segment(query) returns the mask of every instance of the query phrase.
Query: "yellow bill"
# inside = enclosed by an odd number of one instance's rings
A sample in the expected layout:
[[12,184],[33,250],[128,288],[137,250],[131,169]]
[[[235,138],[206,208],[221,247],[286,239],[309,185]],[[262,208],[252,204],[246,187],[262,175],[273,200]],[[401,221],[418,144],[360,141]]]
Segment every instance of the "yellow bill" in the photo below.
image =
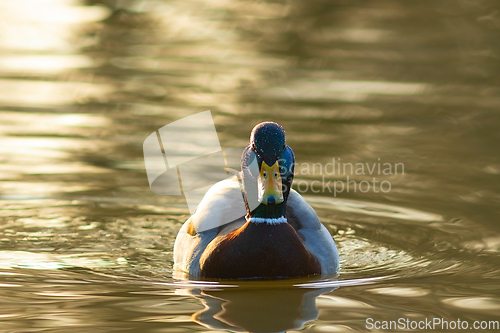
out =
[[283,202],[282,181],[279,169],[279,165],[277,161],[273,166],[269,166],[263,161],[261,166],[260,173],[258,181],[258,201],[264,204],[269,205],[277,204]]

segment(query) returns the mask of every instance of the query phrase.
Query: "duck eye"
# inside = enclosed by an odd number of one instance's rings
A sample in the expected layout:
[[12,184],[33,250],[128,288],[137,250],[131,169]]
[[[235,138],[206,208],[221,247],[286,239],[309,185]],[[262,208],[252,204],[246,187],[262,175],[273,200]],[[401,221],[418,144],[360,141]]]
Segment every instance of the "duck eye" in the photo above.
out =
[[267,172],[265,170],[263,173],[264,178],[265,177],[267,176]]
[[278,175],[276,171],[274,174],[274,177],[277,177]]

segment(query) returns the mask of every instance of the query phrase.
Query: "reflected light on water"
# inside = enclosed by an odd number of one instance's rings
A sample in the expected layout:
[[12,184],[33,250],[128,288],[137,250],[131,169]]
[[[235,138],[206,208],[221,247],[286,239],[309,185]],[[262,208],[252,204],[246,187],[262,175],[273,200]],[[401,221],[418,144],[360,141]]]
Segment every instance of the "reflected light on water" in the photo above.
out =
[[416,83],[372,81],[325,80],[311,80],[303,79],[299,81],[294,81],[279,87],[270,88],[262,91],[261,96],[272,99],[314,100],[341,100],[349,102],[358,102],[366,100],[371,95],[413,95],[427,93],[431,87],[423,83]]
[[472,250],[496,253],[500,252],[500,237],[484,237],[483,239],[479,240],[474,240],[467,242],[464,243],[463,246]]
[[442,216],[426,212],[397,206],[368,202],[364,202],[344,199],[322,198],[309,196],[305,196],[314,207],[327,207],[331,209],[347,212],[377,216],[394,218],[404,220],[420,221],[423,222],[443,221]]
[[375,43],[380,42],[387,38],[391,35],[391,31],[382,30],[376,29],[364,29],[360,28],[356,29],[329,29],[325,28],[318,31],[318,32],[310,34],[310,38],[316,42],[344,41],[362,43]]
[[91,253],[83,253],[72,255],[56,255],[48,253],[38,253],[22,251],[0,251],[0,268],[3,269],[24,268],[31,269],[46,269],[51,270],[72,267],[84,267],[88,268],[109,267],[117,267],[128,264],[124,258],[113,259],[115,258],[107,258],[105,253],[99,253],[95,252]]
[[15,106],[52,106],[72,104],[78,102],[83,102],[93,98],[102,98],[114,90],[110,85],[100,84],[94,84],[79,82],[38,81],[22,80],[14,80],[0,79],[0,103]]
[[369,308],[373,308],[369,304],[359,301],[347,298],[336,296],[326,295],[322,295],[317,298],[317,306],[324,306],[330,308],[339,308],[343,309],[350,308],[356,308],[360,309]]
[[68,51],[74,49],[73,42],[75,33],[78,29],[78,24],[99,21],[109,16],[110,12],[108,8],[95,6],[92,7],[74,6],[82,3],[80,1],[72,0],[17,0],[15,1],[2,1],[0,4],[0,31],[2,31],[2,37],[0,40],[0,49],[5,49],[31,51],[53,50]]
[[14,55],[12,56],[4,56],[0,57],[0,72],[9,73],[48,74],[54,74],[62,72],[69,69],[78,68],[91,67],[95,65],[93,60],[87,56],[81,55]]
[[384,295],[399,297],[419,297],[424,296],[430,293],[430,291],[421,288],[411,287],[383,287],[379,288],[370,289],[369,292],[377,294]]
[[457,297],[455,298],[449,298],[442,301],[445,304],[464,309],[476,311],[496,311],[496,312],[500,310],[500,300],[488,297]]
[[[22,195],[20,198],[26,197],[29,198],[33,196],[47,196],[54,195],[60,193],[64,193],[79,192],[95,188],[94,186],[84,185],[79,183],[61,182],[56,181],[48,182],[42,184],[39,182],[25,182],[20,181],[16,182],[4,182],[0,184],[0,188],[1,192],[8,193],[11,195],[16,194]],[[7,176],[11,176],[8,173]],[[2,177],[0,174],[0,178]]]
[[3,147],[5,152],[11,151],[12,152],[16,149],[18,150],[18,154],[24,154],[24,149],[28,149],[31,148],[36,149],[61,150],[73,150],[90,149],[95,145],[83,139],[59,138],[37,137],[24,137],[20,138],[12,137],[6,137],[1,141],[5,142],[5,146]]
[[2,111],[0,114],[0,133],[3,133],[17,135],[26,133],[33,134],[43,132],[56,134],[64,131],[66,127],[70,127],[74,131],[76,127],[97,127],[110,125],[110,119],[103,116],[92,114],[85,114],[81,113],[77,114],[62,114],[18,112],[8,111]]

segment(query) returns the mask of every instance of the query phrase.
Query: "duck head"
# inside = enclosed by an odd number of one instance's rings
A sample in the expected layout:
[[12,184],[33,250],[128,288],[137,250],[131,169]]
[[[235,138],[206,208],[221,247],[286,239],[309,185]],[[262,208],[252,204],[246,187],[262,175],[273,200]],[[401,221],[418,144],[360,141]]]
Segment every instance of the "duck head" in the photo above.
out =
[[279,218],[284,216],[286,204],[293,180],[295,159],[292,149],[286,145],[285,131],[279,124],[272,122],[264,122],[255,126],[251,133],[249,145],[244,150],[241,161],[242,169],[242,177],[245,200],[247,208],[247,217],[268,218]]

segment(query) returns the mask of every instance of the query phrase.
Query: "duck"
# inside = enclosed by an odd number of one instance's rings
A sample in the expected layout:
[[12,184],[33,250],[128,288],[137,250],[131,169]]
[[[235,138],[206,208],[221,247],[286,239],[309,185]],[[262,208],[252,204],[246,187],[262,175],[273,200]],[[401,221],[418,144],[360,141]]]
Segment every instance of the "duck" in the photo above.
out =
[[295,165],[295,157],[292,149],[286,143],[285,129],[276,122],[263,122],[256,125],[251,132],[249,145],[243,150],[241,158],[241,171],[234,176],[216,183],[208,190],[194,213],[183,225],[179,231],[174,244],[174,271],[194,279],[222,280],[245,279],[263,279],[268,280],[298,278],[312,276],[326,277],[336,275],[340,268],[339,254],[333,238],[327,229],[320,221],[315,211],[299,193],[292,188]]

